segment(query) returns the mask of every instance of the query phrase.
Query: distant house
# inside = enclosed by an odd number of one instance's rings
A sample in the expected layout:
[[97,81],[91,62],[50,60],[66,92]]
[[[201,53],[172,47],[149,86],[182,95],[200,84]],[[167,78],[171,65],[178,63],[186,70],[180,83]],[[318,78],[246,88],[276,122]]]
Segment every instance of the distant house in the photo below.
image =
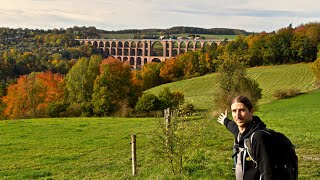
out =
[[164,36],[160,36],[159,39],[164,39],[166,37]]
[[179,40],[183,39],[183,37],[177,37],[178,41]]

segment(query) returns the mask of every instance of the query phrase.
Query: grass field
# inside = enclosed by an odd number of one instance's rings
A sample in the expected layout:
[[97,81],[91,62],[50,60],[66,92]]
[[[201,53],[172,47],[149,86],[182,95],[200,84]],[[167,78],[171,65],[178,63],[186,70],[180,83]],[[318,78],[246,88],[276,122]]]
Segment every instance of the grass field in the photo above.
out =
[[[152,147],[152,135],[156,127],[156,118],[73,118],[14,120],[0,121],[0,157],[1,161],[0,168],[0,179],[158,179],[234,179],[231,156],[233,139],[224,127],[217,123],[216,118],[204,117],[195,121],[204,125],[203,134],[199,137],[194,137],[195,142],[201,138],[201,146],[189,153],[184,165],[184,175],[176,176],[168,174],[168,168],[155,159],[151,151]],[[320,89],[293,98],[276,101],[262,105],[257,113],[269,127],[284,133],[289,137],[297,147],[300,171],[299,180],[320,179],[320,135],[319,131],[320,127],[319,119],[320,113],[318,108],[320,96]],[[131,171],[131,151],[130,138],[131,134],[137,134],[137,146],[138,176],[132,178]]]
[[[295,88],[299,89],[302,92],[311,91],[309,90],[315,89],[314,84],[314,76],[310,69],[310,64],[301,63],[301,64],[286,65],[272,66],[267,66],[261,67],[249,68],[247,72],[249,77],[257,81],[262,91],[263,96],[259,103],[264,104],[272,101],[273,99],[272,95],[275,91],[280,89]],[[178,90],[184,93],[186,98],[186,101],[194,104],[195,108],[201,110],[208,110],[214,107],[214,103],[213,101],[215,92],[218,87],[217,75],[218,74],[214,73],[203,76],[167,84],[162,85],[145,91],[156,94],[165,87],[169,87],[171,91]]]
[[[198,116],[188,122],[200,124],[203,129],[200,136],[191,137],[192,141],[200,144],[197,148],[187,153],[185,157],[183,175],[172,176],[169,172],[169,167],[161,163],[160,159],[156,159],[152,150],[159,147],[154,146],[154,135],[157,129],[157,121],[163,118],[69,118],[13,120],[0,121],[0,179],[223,179],[235,179],[233,171],[231,158],[233,138],[222,125],[216,122],[216,117],[212,117],[204,112],[202,116]],[[309,91],[316,88],[313,85],[313,77],[309,69],[309,64],[287,65],[252,68],[248,69],[248,75],[257,80],[263,90],[263,98],[260,103],[259,110],[256,114],[271,128],[286,134],[296,146],[299,159],[299,179],[306,180],[313,180],[320,179],[320,135],[319,108],[320,90]],[[164,86],[169,86],[171,90],[180,90],[185,93],[187,100],[204,110],[209,110],[213,105],[212,100],[217,84],[216,73],[168,84],[150,90],[156,94]],[[304,94],[293,98],[280,100],[274,100],[271,95],[276,89],[298,87]],[[137,146],[138,176],[132,178],[131,171],[131,152],[130,137],[133,133],[137,135]]]

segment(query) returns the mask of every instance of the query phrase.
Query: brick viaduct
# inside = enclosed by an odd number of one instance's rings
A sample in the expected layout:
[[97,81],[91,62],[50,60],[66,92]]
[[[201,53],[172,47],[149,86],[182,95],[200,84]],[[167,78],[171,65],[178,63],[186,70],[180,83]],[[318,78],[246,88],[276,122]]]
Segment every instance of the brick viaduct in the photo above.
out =
[[123,62],[129,61],[132,69],[139,69],[145,64],[151,62],[157,62],[164,61],[167,59],[174,58],[183,53],[189,51],[194,51],[202,48],[207,45],[211,45],[214,43],[220,44],[221,41],[213,40],[207,40],[173,39],[74,39],[82,44],[86,45],[90,44],[95,47],[102,49],[106,56],[111,56],[117,58]]

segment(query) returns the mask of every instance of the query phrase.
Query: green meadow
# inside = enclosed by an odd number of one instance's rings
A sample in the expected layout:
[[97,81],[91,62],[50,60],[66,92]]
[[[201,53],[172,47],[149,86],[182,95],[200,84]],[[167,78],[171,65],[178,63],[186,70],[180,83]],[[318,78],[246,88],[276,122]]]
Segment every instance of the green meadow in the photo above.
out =
[[[258,82],[262,91],[263,96],[259,103],[262,104],[270,102],[274,100],[272,95],[276,90],[294,88],[298,89],[302,92],[306,92],[315,89],[314,82],[315,78],[310,69],[310,64],[304,63],[299,64],[286,65],[270,66],[265,66],[252,68],[248,68],[247,72],[249,77],[250,77]],[[196,109],[201,110],[209,110],[214,107],[213,99],[219,84],[218,85],[217,73],[207,75],[194,78],[166,84],[161,85],[148,90],[145,92],[157,94],[160,91],[165,87],[169,87],[172,92],[178,90],[185,94],[187,102],[192,103]]]
[[[202,143],[199,147],[186,154],[184,162],[183,175],[170,175],[170,168],[154,156],[154,133],[157,128],[157,121],[163,118],[81,118],[72,118],[9,120],[0,121],[0,179],[224,179],[235,179],[231,160],[233,137],[223,126],[216,122],[216,117],[212,117],[203,113],[203,116],[191,117],[192,122],[200,124],[203,130],[199,137],[192,137],[193,141]],[[314,79],[309,69],[309,64],[290,65],[250,68],[247,73],[258,81],[263,90],[263,98],[256,114],[266,123],[268,127],[286,134],[296,146],[297,154],[299,158],[299,180],[320,179],[320,131],[319,115],[320,90],[316,90],[312,83]],[[194,103],[203,110],[209,110],[214,104],[203,103],[204,100],[212,101],[214,90],[217,86],[215,73],[204,76],[168,84],[171,90],[176,89],[183,90],[188,100]],[[303,94],[289,99],[277,100],[272,99],[272,92],[280,88],[288,88],[294,86],[301,90]],[[137,176],[133,177],[131,170],[131,152],[130,137],[133,133],[137,135]],[[149,91],[156,92],[160,86]]]

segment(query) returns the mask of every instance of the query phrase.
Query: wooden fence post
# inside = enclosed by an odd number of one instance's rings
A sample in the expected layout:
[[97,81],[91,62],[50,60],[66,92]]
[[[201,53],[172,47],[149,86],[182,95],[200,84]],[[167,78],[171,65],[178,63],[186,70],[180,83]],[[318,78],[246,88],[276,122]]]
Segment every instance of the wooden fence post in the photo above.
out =
[[132,175],[135,176],[137,171],[136,170],[137,163],[136,160],[136,135],[131,135],[131,143],[132,159]]
[[171,126],[170,128],[171,124],[171,115],[170,108],[166,108],[168,109],[164,109],[165,127],[166,125],[166,147],[169,147],[170,143],[170,136]]

